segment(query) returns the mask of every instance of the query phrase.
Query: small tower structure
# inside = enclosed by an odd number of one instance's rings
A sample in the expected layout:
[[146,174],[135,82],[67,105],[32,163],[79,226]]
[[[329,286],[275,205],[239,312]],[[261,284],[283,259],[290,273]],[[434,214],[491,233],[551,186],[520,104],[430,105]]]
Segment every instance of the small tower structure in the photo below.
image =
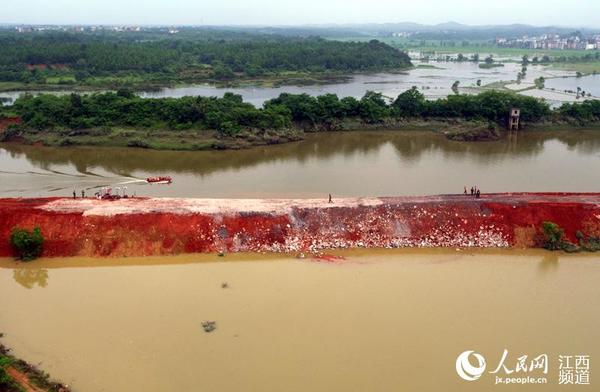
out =
[[520,126],[520,109],[516,108],[511,108],[509,115],[508,128],[508,130],[513,131],[518,131]]

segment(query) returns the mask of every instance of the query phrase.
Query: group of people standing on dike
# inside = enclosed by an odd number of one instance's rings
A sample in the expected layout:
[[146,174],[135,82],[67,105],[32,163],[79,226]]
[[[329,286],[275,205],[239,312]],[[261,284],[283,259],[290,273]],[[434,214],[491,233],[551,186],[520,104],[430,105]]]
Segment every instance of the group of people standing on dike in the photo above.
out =
[[[472,186],[470,190],[470,192],[471,196],[475,196],[476,198],[480,198],[481,194],[480,189],[476,186]],[[464,195],[468,195],[467,187],[465,185],[464,190]]]

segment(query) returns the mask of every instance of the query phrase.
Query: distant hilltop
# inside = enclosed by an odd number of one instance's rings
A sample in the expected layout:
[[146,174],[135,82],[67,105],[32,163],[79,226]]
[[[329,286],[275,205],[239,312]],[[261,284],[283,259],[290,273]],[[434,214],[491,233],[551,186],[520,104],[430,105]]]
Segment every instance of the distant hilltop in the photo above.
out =
[[124,24],[120,25],[106,24],[35,24],[0,23],[0,29],[17,29],[23,31],[46,31],[51,30],[74,31],[108,31],[131,32],[165,30],[178,33],[180,29],[211,30],[221,30],[255,32],[269,33],[287,35],[320,35],[324,36],[349,35],[385,35],[391,33],[445,34],[459,36],[474,33],[492,38],[499,36],[535,36],[545,34],[570,34],[577,31],[587,35],[592,35],[600,33],[600,27],[590,26],[559,26],[555,25],[539,26],[524,24],[480,25],[469,25],[451,21],[437,24],[423,24],[412,22],[384,23],[313,24],[295,25],[157,25]]

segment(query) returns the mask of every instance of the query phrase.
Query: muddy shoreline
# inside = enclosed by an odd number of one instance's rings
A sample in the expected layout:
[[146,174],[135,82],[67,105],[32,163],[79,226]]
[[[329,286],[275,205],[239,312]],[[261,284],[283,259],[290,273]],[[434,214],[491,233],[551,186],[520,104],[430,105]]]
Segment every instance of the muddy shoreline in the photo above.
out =
[[[450,140],[457,142],[485,142],[501,140],[508,133],[499,126],[491,126],[487,122],[479,120],[451,119],[410,119],[406,120],[388,119],[379,123],[369,123],[356,118],[324,124],[313,124],[297,122],[288,128],[277,130],[247,129],[234,136],[224,135],[214,130],[189,129],[175,132],[168,129],[161,129],[150,132],[146,129],[121,127],[97,128],[73,130],[32,130],[21,127],[13,129],[9,126],[20,126],[22,120],[18,117],[4,118],[0,117],[0,142],[16,144],[56,147],[121,147],[156,150],[189,151],[239,150],[257,147],[291,143],[305,140],[310,134],[323,133],[386,131],[405,132],[424,131],[440,134]],[[529,124],[518,133],[523,134],[534,131],[599,130],[600,126],[597,122],[583,122],[550,120]]]
[[[4,367],[0,369],[0,373],[5,372],[8,377],[12,380],[12,386],[11,383],[0,384],[0,390],[10,392],[16,392],[20,391],[27,392],[70,392],[69,387],[57,381],[52,380],[49,374],[35,366],[21,359],[16,358],[11,352],[11,349],[0,343],[0,359],[3,359],[8,364]],[[0,333],[0,339],[4,335]]]

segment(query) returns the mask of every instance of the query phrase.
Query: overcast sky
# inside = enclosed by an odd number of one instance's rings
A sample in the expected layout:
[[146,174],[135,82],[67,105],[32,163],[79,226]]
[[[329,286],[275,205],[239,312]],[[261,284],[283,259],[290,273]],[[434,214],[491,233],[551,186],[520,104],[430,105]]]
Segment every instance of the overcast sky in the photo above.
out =
[[551,25],[600,27],[600,0],[401,0],[187,0],[1,0],[0,5],[0,23],[59,24],[122,24],[257,25],[288,25],[333,23],[398,22],[409,21],[428,24],[452,21],[468,24],[500,24],[523,23],[537,25]]

